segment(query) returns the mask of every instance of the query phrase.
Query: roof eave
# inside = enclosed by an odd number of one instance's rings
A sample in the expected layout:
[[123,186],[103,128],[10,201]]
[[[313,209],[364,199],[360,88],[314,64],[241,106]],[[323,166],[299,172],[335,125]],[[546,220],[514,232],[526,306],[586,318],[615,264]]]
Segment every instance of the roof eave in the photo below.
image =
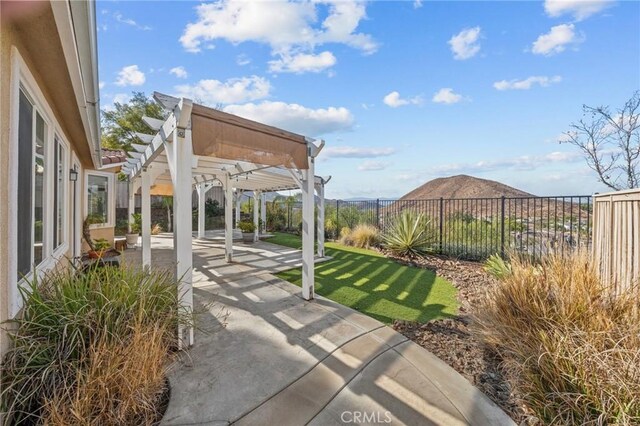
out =
[[76,99],[91,154],[94,167],[98,168],[102,166],[100,142],[100,119],[97,38],[95,8],[95,2],[82,2],[66,0],[60,1],[52,0],[51,5],[59,34]]

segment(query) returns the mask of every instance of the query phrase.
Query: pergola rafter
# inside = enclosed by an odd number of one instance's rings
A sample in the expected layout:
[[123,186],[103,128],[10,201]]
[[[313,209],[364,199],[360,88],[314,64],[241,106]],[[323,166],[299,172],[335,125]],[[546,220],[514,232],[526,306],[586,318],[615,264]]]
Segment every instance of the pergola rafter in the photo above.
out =
[[[204,237],[204,200],[206,192],[215,186],[221,186],[225,193],[225,252],[228,263],[233,261],[233,220],[232,213],[235,193],[237,205],[242,191],[253,191],[255,221],[257,238],[260,218],[266,222],[264,193],[299,188],[302,193],[303,215],[303,277],[302,296],[309,301],[314,298],[314,228],[315,192],[319,197],[319,217],[324,219],[324,186],[330,178],[314,176],[315,158],[324,146],[324,140],[318,143],[313,139],[195,104],[184,98],[177,98],[155,92],[154,99],[170,112],[165,121],[147,117],[143,119],[156,133],[152,135],[136,134],[142,144],[132,144],[135,151],[122,170],[130,179],[130,204],[129,213],[133,212],[133,194],[140,188],[142,196],[142,249],[143,267],[148,268],[151,260],[150,241],[150,194],[174,195],[174,250],[176,257],[176,277],[180,279],[180,300],[185,309],[191,310],[193,306],[191,274],[192,252],[191,196],[194,186],[199,196],[198,238]],[[318,223],[318,254],[324,256],[324,226]],[[190,346],[193,342],[193,330],[180,330],[181,341]]]

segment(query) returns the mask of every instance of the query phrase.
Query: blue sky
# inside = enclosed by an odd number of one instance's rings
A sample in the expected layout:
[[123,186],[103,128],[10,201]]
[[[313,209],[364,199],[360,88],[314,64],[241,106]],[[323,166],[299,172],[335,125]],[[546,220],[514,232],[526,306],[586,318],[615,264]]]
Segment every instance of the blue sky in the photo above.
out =
[[371,2],[290,2],[278,1],[243,2],[225,0],[211,3],[98,1],[99,57],[102,108],[108,108],[116,101],[125,101],[131,91],[160,92],[185,96],[239,115],[326,140],[326,146],[317,163],[317,174],[334,176],[327,188],[327,197],[396,197],[435,177],[465,174],[496,180],[539,195],[586,194],[604,190],[575,148],[557,142],[563,131],[582,116],[581,104],[621,106],[640,86],[640,3],[628,1],[549,0],[542,2],[375,1]]

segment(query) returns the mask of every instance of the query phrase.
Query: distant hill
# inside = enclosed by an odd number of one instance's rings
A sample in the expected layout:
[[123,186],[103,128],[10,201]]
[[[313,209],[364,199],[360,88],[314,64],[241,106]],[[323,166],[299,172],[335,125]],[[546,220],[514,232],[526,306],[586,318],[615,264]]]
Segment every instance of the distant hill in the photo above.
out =
[[503,196],[510,197],[530,197],[534,195],[492,180],[478,178],[466,175],[458,175],[449,177],[435,179],[428,182],[413,190],[402,197],[401,200],[418,200],[443,198],[447,199],[458,198],[494,198]]

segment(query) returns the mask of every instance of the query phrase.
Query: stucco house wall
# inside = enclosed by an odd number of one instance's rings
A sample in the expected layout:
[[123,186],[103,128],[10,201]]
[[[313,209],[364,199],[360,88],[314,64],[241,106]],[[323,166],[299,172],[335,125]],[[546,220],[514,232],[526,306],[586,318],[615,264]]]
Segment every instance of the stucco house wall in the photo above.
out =
[[[42,268],[49,268],[78,254],[81,243],[82,221],[85,215],[85,203],[86,191],[84,173],[96,169],[95,152],[95,137],[98,131],[88,135],[86,113],[77,101],[77,85],[75,91],[68,63],[68,55],[71,48],[61,35],[59,11],[68,6],[67,1],[56,5],[49,1],[35,2],[13,2],[1,1],[0,6],[0,142],[0,321],[4,322],[16,315],[16,292],[18,281],[16,270],[16,204],[19,197],[17,171],[17,124],[18,86],[29,80],[26,89],[42,107],[66,147],[65,164],[68,169],[76,164],[80,176],[75,183],[66,178],[61,184],[60,194],[64,194],[65,213],[63,217],[64,229],[64,241]],[[0,330],[0,354],[5,353],[10,344],[7,334]],[[113,227],[103,227],[99,232],[106,237],[113,236]],[[115,190],[111,188],[111,198],[115,197]],[[58,19],[53,15],[58,7]],[[50,177],[54,171],[48,171]]]

